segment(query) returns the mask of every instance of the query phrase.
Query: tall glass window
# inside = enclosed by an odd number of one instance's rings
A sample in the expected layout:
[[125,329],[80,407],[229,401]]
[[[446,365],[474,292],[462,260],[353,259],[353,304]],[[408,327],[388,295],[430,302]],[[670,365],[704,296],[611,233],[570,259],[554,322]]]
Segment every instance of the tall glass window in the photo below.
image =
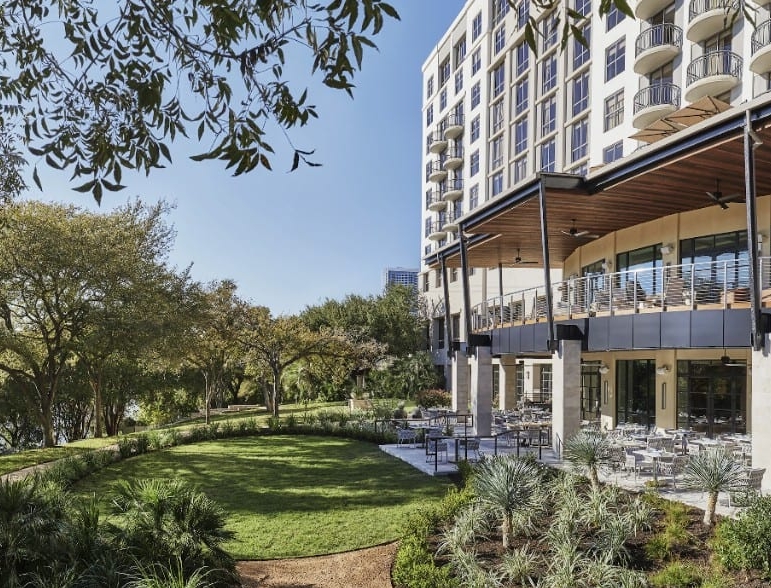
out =
[[581,31],[586,44],[582,43],[579,39],[574,37],[573,42],[573,69],[576,70],[589,61],[590,58],[591,28],[588,23]]
[[600,394],[601,378],[598,364],[582,364],[581,369],[581,420],[592,421],[600,418],[601,414],[601,399]]
[[472,22],[472,42],[476,40],[480,35],[482,31],[482,15],[481,10],[474,18]]
[[530,47],[524,42],[523,42],[516,46],[516,76],[519,76],[523,74],[527,71],[529,65],[529,61]]
[[555,171],[556,165],[556,145],[554,139],[551,139],[540,146],[541,162],[541,170],[551,172]]
[[683,266],[683,279],[689,284],[692,278],[697,302],[718,302],[717,293],[741,287],[747,287],[749,283],[749,260],[747,232],[743,230],[680,240],[680,261]]
[[653,271],[662,268],[662,258],[660,250],[660,244],[656,244],[621,253],[616,256],[617,283],[614,284],[614,288],[622,288],[626,290],[628,300],[636,299],[641,302],[649,295],[662,292],[660,271]]
[[624,36],[606,50],[606,60],[605,81],[609,81],[625,70],[625,38]]
[[544,94],[556,86],[557,76],[557,58],[556,54],[552,54],[542,62],[542,93]]
[[616,415],[618,423],[634,424],[654,428],[656,423],[655,404],[655,361],[651,359],[638,359],[636,360],[617,360],[616,365]]
[[732,433],[746,433],[747,405],[747,367],[734,360],[729,367],[720,361],[698,360],[685,361],[680,359],[677,363],[677,426],[705,433],[710,437]]
[[528,82],[527,78],[524,78],[516,83],[514,90],[514,109],[515,115],[519,114],[527,110],[529,103],[529,97]]

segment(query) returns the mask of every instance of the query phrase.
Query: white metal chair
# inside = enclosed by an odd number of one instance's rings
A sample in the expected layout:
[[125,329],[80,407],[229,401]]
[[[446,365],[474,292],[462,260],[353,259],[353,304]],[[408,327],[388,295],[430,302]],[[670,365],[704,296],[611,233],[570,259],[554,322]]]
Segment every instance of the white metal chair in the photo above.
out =
[[734,490],[728,493],[728,506],[746,506],[751,498],[760,494],[761,490],[762,479],[766,470],[763,468],[754,468],[744,470],[739,484]]
[[416,439],[417,437],[415,429],[403,428],[398,428],[397,431],[397,446],[404,445],[408,445],[413,448],[416,446]]
[[[447,441],[440,438],[429,437],[426,441],[427,445],[426,450],[426,462],[432,462],[435,458],[438,462],[447,461],[448,455],[448,446]],[[444,459],[442,459],[442,454],[444,455]]]
[[676,477],[683,473],[688,462],[689,458],[687,455],[677,455],[670,461],[659,461],[658,466],[660,474],[665,477],[671,477],[673,486],[676,491]]

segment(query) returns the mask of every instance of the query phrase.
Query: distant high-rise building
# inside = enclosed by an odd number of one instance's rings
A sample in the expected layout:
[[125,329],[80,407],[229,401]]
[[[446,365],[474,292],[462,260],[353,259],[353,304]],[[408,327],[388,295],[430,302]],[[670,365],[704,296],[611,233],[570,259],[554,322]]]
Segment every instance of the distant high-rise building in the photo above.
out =
[[384,288],[392,284],[397,284],[409,286],[417,289],[418,283],[418,270],[399,267],[393,268],[386,268],[383,273],[383,286]]

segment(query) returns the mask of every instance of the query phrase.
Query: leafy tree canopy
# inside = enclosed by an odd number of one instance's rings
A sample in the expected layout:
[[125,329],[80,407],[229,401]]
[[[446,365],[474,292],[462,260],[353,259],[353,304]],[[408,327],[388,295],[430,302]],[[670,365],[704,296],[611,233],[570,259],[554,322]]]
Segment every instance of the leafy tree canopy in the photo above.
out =
[[[325,86],[352,94],[354,73],[361,68],[365,47],[376,47],[370,38],[379,33],[386,19],[399,19],[394,7],[381,0],[331,0],[319,3],[307,0],[119,0],[113,3],[84,0],[6,0],[0,7],[0,99],[3,126],[16,121],[24,127],[24,139],[30,152],[52,168],[69,171],[78,191],[91,193],[98,202],[105,191],[121,190],[123,170],[149,171],[171,161],[170,144],[181,136],[193,136],[207,145],[193,160],[218,159],[237,175],[261,166],[270,169],[273,150],[264,126],[271,121],[284,129],[305,125],[317,114],[305,88],[291,86],[284,69],[290,50],[293,64],[305,54],[311,73],[318,75]],[[295,148],[291,169],[297,168],[312,152]],[[32,179],[41,187],[36,167]]]

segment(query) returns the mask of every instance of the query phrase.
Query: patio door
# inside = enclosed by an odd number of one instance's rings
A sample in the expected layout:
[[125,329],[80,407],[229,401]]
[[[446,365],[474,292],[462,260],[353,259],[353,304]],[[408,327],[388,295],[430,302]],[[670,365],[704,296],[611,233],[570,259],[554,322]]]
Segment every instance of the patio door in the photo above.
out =
[[696,431],[703,432],[712,437],[727,433],[746,433],[746,366],[737,365],[727,366],[718,361],[678,361],[678,426],[682,428],[690,428]]
[[616,414],[618,423],[634,424],[651,428],[655,427],[656,418],[655,409],[655,361],[651,359],[636,359],[634,360],[617,360],[616,365],[616,381],[617,399]]
[[581,420],[592,421],[600,418],[601,414],[600,405],[600,386],[601,378],[599,370],[599,364],[582,364],[581,369]]

